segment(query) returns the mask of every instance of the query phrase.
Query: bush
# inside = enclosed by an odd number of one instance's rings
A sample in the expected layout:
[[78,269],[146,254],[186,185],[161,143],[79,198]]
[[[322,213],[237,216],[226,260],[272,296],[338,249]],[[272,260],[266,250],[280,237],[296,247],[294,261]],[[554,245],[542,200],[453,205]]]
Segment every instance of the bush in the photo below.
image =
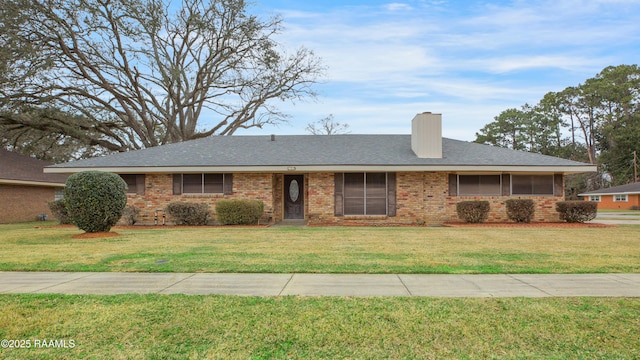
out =
[[533,200],[529,199],[510,199],[506,201],[506,210],[508,219],[520,223],[530,223],[533,218],[535,211],[535,204]]
[[597,203],[589,201],[565,201],[556,203],[556,210],[560,215],[560,219],[571,223],[580,222],[580,223],[592,220],[596,217],[597,213]]
[[139,221],[140,213],[140,209],[132,205],[127,205],[123,211],[122,220],[123,221],[128,225],[135,225],[135,223]]
[[52,201],[47,204],[54,217],[58,220],[60,224],[70,224],[72,223],[67,210],[66,202],[64,199]]
[[262,201],[252,200],[221,200],[216,203],[216,210],[218,222],[224,225],[240,225],[257,224],[263,214],[264,208],[264,204]]
[[469,223],[481,223],[487,220],[489,213],[490,209],[490,205],[488,201],[464,201],[456,204],[456,208],[457,212],[459,218]]
[[87,232],[108,232],[117,222],[121,217],[127,201],[126,193],[127,185],[121,177],[115,174],[96,171],[88,171],[70,175],[66,182],[65,197],[68,213],[72,223]]
[[180,202],[169,203],[166,209],[169,216],[174,220],[177,225],[188,225],[197,226],[206,225],[210,216],[209,211],[209,206],[206,204],[200,204]]

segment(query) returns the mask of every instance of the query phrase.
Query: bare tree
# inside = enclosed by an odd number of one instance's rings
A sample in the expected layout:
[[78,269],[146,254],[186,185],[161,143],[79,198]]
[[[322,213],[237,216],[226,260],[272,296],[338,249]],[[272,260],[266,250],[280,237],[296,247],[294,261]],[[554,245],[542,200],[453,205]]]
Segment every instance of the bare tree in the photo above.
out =
[[[216,135],[231,135],[239,129],[257,127],[286,121],[287,115],[277,109],[277,101],[297,101],[315,94],[311,87],[323,72],[319,59],[309,50],[302,47],[289,55],[273,38],[280,31],[282,20],[278,17],[263,20],[247,13],[247,4],[242,0],[186,0],[176,3],[159,0],[1,0],[0,23],[5,23],[0,39],[1,56],[0,63],[11,64],[14,69],[0,68],[0,125],[37,129],[42,132],[63,133],[89,146],[96,145],[111,151],[124,151]],[[20,110],[26,106],[37,111],[37,116]],[[61,112],[46,112],[49,107]],[[78,116],[57,116],[61,113]]]
[[309,123],[306,128],[307,132],[314,135],[328,135],[345,134],[351,132],[348,129],[350,125],[336,122],[335,123],[333,114],[331,114],[327,117],[312,123]]

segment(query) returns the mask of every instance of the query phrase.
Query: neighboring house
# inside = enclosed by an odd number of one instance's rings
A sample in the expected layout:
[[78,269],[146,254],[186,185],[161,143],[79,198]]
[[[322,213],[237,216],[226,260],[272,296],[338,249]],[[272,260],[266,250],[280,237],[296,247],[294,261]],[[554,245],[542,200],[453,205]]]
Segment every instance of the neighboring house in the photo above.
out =
[[53,217],[47,204],[56,199],[56,195],[61,196],[67,176],[59,174],[44,174],[43,168],[52,164],[37,159],[0,149],[0,223],[20,222],[37,220],[43,214],[49,218]]
[[584,197],[584,200],[598,202],[598,209],[610,209],[621,210],[640,209],[640,182],[630,184],[601,189],[580,194],[578,195]]
[[510,198],[532,198],[536,204],[535,221],[558,221],[555,203],[564,199],[564,174],[596,171],[596,166],[542,155],[441,138],[441,114],[422,113],[412,120],[412,135],[345,135],[255,136],[218,136],[52,166],[45,170],[51,173],[71,173],[89,170],[100,170],[120,174],[129,185],[129,203],[141,208],[142,222],[150,223],[169,203],[174,201],[208,203],[213,208],[218,199],[255,199],[263,201],[269,221],[278,222],[287,219],[302,219],[312,224],[436,224],[457,221],[456,203],[466,200],[488,200],[491,204],[490,221],[506,221],[505,201]]

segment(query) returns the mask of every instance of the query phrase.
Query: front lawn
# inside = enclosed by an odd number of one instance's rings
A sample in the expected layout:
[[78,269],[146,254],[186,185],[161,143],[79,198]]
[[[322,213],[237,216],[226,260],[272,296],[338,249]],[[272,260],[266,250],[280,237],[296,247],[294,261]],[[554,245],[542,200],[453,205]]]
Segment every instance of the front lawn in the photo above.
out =
[[[640,358],[640,300],[591,298],[558,299],[443,299],[417,298],[249,297],[165,295],[76,296],[56,295],[0,295],[0,339],[30,340],[31,348],[0,348],[0,357],[4,359],[337,359],[438,359],[442,358],[471,359],[506,358],[535,359],[631,359]],[[67,348],[34,346],[37,339],[40,345],[45,341],[56,340]]]
[[221,228],[191,228],[169,227],[157,229],[116,229],[120,236],[107,238],[73,239],[72,235],[82,233],[74,228],[29,223],[25,224],[0,225],[0,270],[9,271],[132,271],[155,272],[254,272],[299,273],[579,273],[640,272],[640,240],[637,227],[557,229],[553,228],[453,228],[397,227]]

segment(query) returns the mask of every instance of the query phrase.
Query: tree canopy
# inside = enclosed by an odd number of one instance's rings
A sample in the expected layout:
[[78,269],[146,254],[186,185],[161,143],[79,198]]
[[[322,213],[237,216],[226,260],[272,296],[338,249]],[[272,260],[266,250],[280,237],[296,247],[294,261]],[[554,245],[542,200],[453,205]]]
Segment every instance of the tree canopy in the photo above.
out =
[[608,66],[595,76],[576,86],[569,87],[559,92],[549,92],[535,106],[525,105],[520,109],[507,109],[497,116],[476,134],[476,142],[515,149],[534,152],[597,164],[602,177],[609,178],[613,184],[624,184],[635,181],[633,169],[633,152],[640,152],[640,70],[637,65]]
[[330,115],[315,122],[308,123],[305,130],[309,133],[313,135],[330,135],[345,134],[349,133],[349,125],[345,123],[340,123],[335,121],[332,113]]
[[315,96],[312,86],[323,73],[323,67],[312,51],[302,47],[290,53],[273,39],[281,29],[282,19],[278,17],[262,19],[249,13],[244,0],[186,0],[179,2],[166,2],[162,0],[0,0],[0,126],[6,131],[31,131],[62,136],[88,146],[96,146],[109,151],[123,151],[216,135],[231,135],[238,130],[286,121],[287,116],[276,107],[279,101],[296,101]]

